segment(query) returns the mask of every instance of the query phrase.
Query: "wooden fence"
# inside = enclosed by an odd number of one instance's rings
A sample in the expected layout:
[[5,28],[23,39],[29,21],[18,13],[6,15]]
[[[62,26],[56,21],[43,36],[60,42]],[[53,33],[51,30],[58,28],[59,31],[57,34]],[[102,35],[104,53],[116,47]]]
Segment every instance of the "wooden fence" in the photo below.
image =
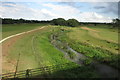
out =
[[8,73],[6,74],[2,74],[2,78],[4,79],[9,78],[31,78],[38,75],[48,75],[52,74],[52,73],[60,70],[64,70],[69,69],[75,67],[75,64],[74,63],[70,64],[72,63],[66,63],[64,64],[54,65],[42,67],[34,69],[29,69],[21,71]]

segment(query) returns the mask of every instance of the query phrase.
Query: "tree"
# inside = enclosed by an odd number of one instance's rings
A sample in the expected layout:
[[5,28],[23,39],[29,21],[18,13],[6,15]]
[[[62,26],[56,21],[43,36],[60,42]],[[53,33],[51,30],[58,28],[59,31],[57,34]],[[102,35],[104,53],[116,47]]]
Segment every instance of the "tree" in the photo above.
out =
[[113,27],[119,27],[120,29],[120,19],[116,18],[118,19],[113,19],[113,23],[112,21]]
[[68,20],[67,21],[67,25],[73,27],[79,26],[79,22],[75,19],[70,19]]
[[21,18],[19,19],[19,23],[25,23],[25,20]]
[[62,18],[57,18],[59,19],[54,19],[52,20],[52,24],[56,25],[60,25],[63,26],[67,25],[66,20]]
[[50,23],[50,21],[44,21],[32,20],[26,20],[21,18],[19,19],[6,18],[0,18],[2,20],[2,24],[16,24],[29,23]]
[[71,26],[72,27],[79,26],[79,22],[75,19],[70,19],[66,21],[65,19],[61,18],[56,18],[58,19],[54,19],[50,22],[53,22],[51,23],[55,25],[66,26]]

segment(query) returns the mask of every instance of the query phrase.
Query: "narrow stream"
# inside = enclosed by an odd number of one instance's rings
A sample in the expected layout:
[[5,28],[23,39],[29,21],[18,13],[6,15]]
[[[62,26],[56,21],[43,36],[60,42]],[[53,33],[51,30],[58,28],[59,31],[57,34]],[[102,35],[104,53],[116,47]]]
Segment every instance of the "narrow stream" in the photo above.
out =
[[[95,67],[96,70],[102,77],[107,78],[119,77],[120,76],[118,70],[111,67],[105,64],[100,63],[96,61],[94,61],[90,64],[94,67]],[[86,58],[88,57],[86,57],[82,54],[77,52],[71,48],[69,46],[69,49],[75,53],[76,54],[78,54],[76,55],[80,57],[78,59],[81,63],[81,58],[84,58],[82,57]],[[77,63],[77,62],[76,61],[76,63]],[[78,61],[78,63],[79,63],[79,62]]]
[[[93,61],[91,64],[96,70],[100,75],[101,77],[106,78],[118,78],[120,75],[118,70],[113,68],[112,67],[105,64],[100,63],[96,61]],[[67,50],[69,50],[73,52],[73,53],[77,55],[72,59],[69,57],[68,53],[63,50],[58,48],[56,45],[56,43],[52,45],[54,45],[54,47],[55,47],[59,50],[65,54],[65,58],[66,58],[71,61],[81,65],[84,65],[84,60],[82,60],[87,58],[87,57],[81,53],[79,53],[71,48],[70,46],[67,46]],[[57,41],[59,43],[63,43],[61,41]],[[53,39],[52,38],[52,40],[53,40]],[[54,40],[55,40],[55,39],[54,38]]]

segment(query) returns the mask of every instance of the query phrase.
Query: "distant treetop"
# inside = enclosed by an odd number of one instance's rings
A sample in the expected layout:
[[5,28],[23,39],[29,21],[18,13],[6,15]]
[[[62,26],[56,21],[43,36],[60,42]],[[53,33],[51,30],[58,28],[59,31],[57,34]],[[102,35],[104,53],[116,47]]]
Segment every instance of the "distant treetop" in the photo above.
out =
[[76,19],[72,19],[66,20],[62,18],[56,18],[58,19],[53,19],[51,22],[53,23],[51,24],[63,26],[67,26],[74,27],[79,25],[79,23]]

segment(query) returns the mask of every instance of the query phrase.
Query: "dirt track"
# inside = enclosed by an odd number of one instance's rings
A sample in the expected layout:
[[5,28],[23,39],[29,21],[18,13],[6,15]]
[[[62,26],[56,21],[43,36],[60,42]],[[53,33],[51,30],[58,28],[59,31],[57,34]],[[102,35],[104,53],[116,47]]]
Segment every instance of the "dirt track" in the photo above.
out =
[[[19,39],[26,34],[38,31],[44,28],[45,27],[41,27],[41,28],[34,29],[29,31],[24,32],[13,35],[9,36],[5,38],[0,41],[0,45],[2,48],[2,52],[1,50],[2,54],[2,69],[5,70],[12,72],[15,71],[15,65],[16,67],[15,63],[16,65],[16,60],[12,60],[12,61],[7,59],[8,53],[12,46],[12,44],[13,46],[15,42]],[[1,67],[1,63],[0,65]],[[10,68],[10,66],[11,66],[11,67]]]

